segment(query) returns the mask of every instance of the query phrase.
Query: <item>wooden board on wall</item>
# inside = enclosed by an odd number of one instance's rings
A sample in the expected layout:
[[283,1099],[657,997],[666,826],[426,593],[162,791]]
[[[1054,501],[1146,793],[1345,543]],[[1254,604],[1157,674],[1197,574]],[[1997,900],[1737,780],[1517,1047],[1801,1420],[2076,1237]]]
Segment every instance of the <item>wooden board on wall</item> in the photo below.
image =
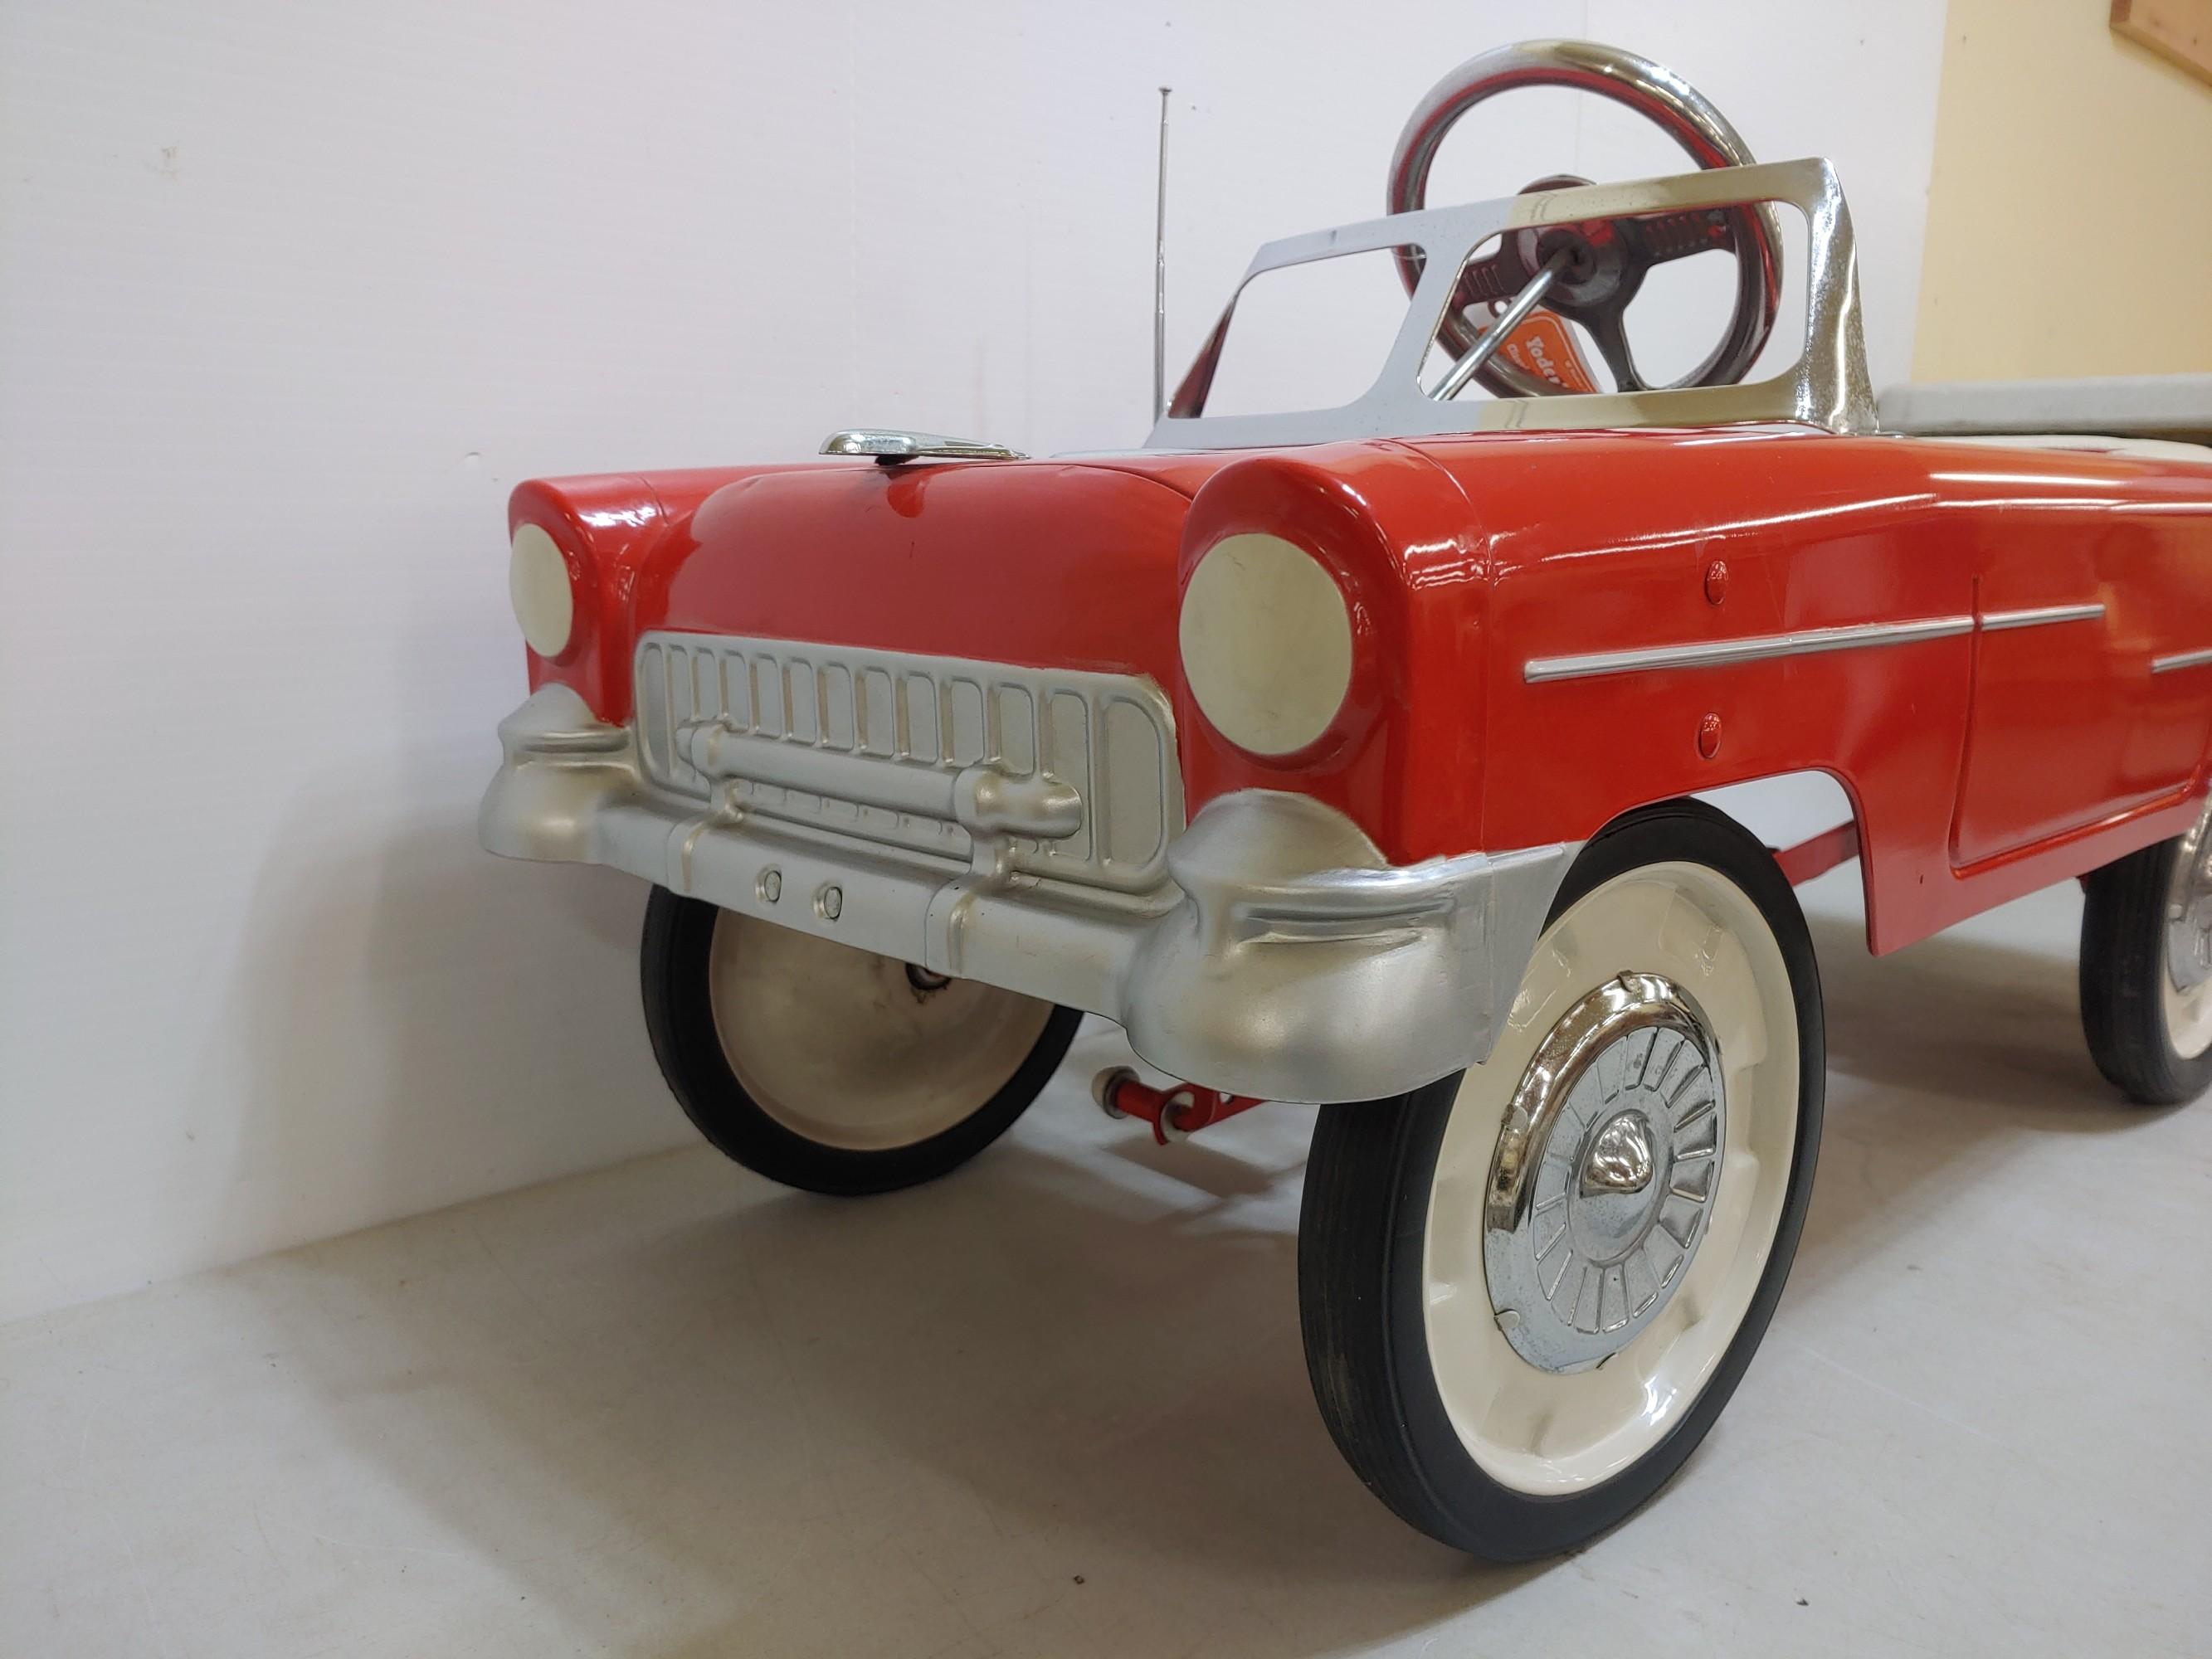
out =
[[2212,82],[2212,0],[2112,0],[2111,27],[2117,32],[2171,60],[2201,78]]

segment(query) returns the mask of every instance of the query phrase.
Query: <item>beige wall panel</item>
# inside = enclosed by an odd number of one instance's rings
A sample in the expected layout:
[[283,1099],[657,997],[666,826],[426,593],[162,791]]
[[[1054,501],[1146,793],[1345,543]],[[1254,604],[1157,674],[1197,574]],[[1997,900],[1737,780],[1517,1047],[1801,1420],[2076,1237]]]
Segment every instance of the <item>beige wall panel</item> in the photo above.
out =
[[2212,370],[2212,309],[2203,273],[2212,265],[2212,88],[2111,30],[2104,0],[1950,0],[1913,367],[1916,380],[1969,380]]

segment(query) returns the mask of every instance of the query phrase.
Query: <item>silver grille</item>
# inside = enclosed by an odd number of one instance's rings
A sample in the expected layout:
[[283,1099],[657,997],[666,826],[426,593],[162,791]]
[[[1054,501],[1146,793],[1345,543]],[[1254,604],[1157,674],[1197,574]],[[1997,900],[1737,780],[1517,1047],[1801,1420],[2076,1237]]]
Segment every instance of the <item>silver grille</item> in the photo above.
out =
[[[964,768],[988,764],[1012,779],[1048,778],[1075,788],[1083,802],[1079,825],[1066,837],[1012,836],[1012,863],[1023,872],[1136,892],[1163,882],[1167,841],[1182,828],[1182,803],[1170,708],[1156,684],[1138,678],[723,635],[653,632],[642,638],[636,657],[637,720],[647,773],[659,787],[705,800],[721,787],[740,809],[795,827],[829,830],[962,860],[972,852],[970,833],[951,817],[949,781]],[[712,778],[694,764],[690,738],[704,723],[729,737],[718,751],[742,757]]]

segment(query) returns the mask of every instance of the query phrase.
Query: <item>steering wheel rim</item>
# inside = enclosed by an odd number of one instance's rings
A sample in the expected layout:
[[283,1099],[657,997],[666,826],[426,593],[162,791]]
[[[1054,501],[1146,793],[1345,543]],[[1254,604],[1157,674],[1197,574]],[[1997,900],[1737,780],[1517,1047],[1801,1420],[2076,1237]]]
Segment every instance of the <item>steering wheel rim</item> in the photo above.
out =
[[[1394,149],[1387,191],[1388,210],[1395,215],[1424,208],[1429,176],[1437,152],[1453,125],[1473,107],[1503,92],[1529,86],[1556,86],[1598,94],[1642,114],[1670,136],[1702,169],[1753,164],[1754,157],[1740,135],[1712,104],[1673,70],[1632,53],[1590,41],[1528,40],[1470,58],[1436,83],[1411,114]],[[1771,209],[1763,205],[1726,210],[1738,275],[1735,304],[1723,337],[1698,368],[1662,390],[1737,383],[1748,372],[1771,333],[1778,311],[1782,265],[1778,229]],[[1501,355],[1492,356],[1475,376],[1494,396],[1553,396],[1563,389],[1517,368]],[[1455,310],[1439,323],[1438,338],[1455,356],[1471,349],[1479,336]],[[1409,295],[1419,282],[1425,260],[1419,251],[1407,249],[1396,256]],[[1628,360],[1625,334],[1601,343],[1617,380]]]

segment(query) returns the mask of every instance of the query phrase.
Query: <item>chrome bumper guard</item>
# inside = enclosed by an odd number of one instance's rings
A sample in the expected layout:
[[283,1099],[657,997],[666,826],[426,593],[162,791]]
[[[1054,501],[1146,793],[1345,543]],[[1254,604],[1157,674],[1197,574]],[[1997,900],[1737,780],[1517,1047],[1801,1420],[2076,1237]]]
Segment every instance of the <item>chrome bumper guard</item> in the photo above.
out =
[[[1358,828],[1334,809],[1299,794],[1249,790],[1213,800],[1168,848],[1168,881],[1137,895],[1012,871],[1004,842],[1066,809],[1050,790],[950,772],[944,805],[972,839],[973,857],[959,859],[799,825],[660,790],[647,780],[630,729],[601,723],[569,688],[546,685],[500,726],[504,758],[479,814],[483,845],[501,856],[605,865],[744,915],[1100,1014],[1121,1024],[1139,1055],[1174,1076],[1226,1091],[1286,1101],[1333,1102],[1382,1097],[1418,1086],[1487,1057],[1574,848],[1558,845],[1390,866]],[[744,763],[714,755],[717,773]]]

